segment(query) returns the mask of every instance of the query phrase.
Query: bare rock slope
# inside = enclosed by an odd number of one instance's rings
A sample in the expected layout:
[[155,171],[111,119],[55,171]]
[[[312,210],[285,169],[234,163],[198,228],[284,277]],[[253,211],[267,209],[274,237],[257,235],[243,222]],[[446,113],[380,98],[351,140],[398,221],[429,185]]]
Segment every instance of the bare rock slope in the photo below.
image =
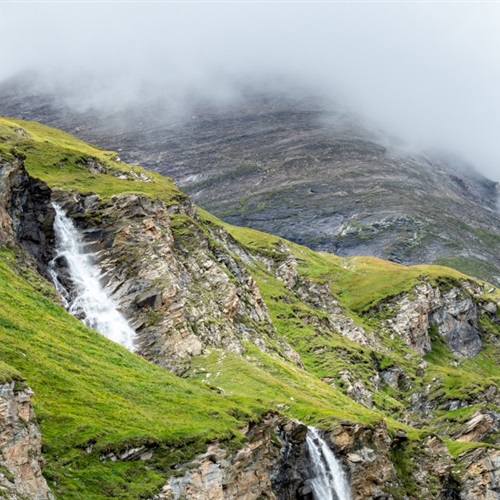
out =
[[25,81],[17,80],[0,85],[0,113],[35,120],[64,129],[102,146],[121,151],[122,158],[174,177],[180,187],[197,203],[230,223],[251,227],[287,238],[315,249],[343,255],[373,255],[407,264],[439,262],[500,284],[500,216],[497,208],[498,184],[483,177],[459,159],[436,152],[409,151],[402,143],[371,127],[355,116],[343,113],[304,93],[288,94],[247,89],[236,103],[213,105],[197,100],[187,116],[169,118],[167,103],[160,101],[144,103],[114,112],[95,109],[78,112],[59,97],[38,91]]

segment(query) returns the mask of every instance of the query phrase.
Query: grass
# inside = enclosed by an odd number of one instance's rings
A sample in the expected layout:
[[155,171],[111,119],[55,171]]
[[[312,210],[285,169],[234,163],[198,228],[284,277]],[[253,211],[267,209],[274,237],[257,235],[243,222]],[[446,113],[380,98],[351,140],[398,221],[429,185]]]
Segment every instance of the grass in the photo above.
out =
[[473,442],[462,442],[451,440],[446,439],[442,442],[444,442],[449,452],[453,458],[458,458],[462,454],[470,450],[481,448],[499,448],[485,443]]
[[[96,193],[105,198],[124,193],[136,193],[163,200],[168,206],[187,202],[187,196],[176,188],[172,180],[157,173],[146,171],[140,167],[127,165],[116,160],[117,156],[116,152],[106,151],[81,141],[67,133],[34,122],[17,119],[0,118],[0,155],[7,159],[17,156],[24,157],[25,166],[30,175],[41,179],[54,188]],[[106,167],[110,174],[90,173],[85,164],[88,158],[94,159]],[[152,182],[120,179],[112,174],[127,174],[131,178],[130,172],[146,175]]]
[[492,276],[500,276],[500,270],[489,262],[481,259],[470,257],[466,258],[462,257],[443,257],[436,260],[435,263],[443,266],[447,266],[456,269],[465,274],[487,281]]
[[16,370],[2,361],[0,361],[0,384],[8,383],[13,381],[16,382],[24,382],[24,379],[20,373]]
[[332,292],[346,309],[356,313],[365,313],[381,302],[410,290],[418,283],[427,280],[434,284],[446,281],[457,282],[463,279],[472,279],[459,271],[439,265],[426,265],[406,266],[374,257],[350,257],[342,258],[326,252],[316,252],[287,240],[252,229],[234,226],[222,222],[204,211],[197,210],[207,220],[223,225],[232,236],[251,251],[271,259],[276,255],[283,255],[279,248],[285,245],[297,260],[299,273],[310,280],[330,283]]
[[[230,439],[238,435],[237,429],[248,419],[256,418],[257,414],[240,407],[237,401],[221,396],[193,381],[184,380],[146,361],[89,329],[35,289],[14,271],[15,254],[3,249],[0,255],[0,295],[3,299],[0,314],[0,372],[3,380],[22,379],[21,373],[35,393],[34,403],[43,438],[43,447],[47,463],[45,472],[59,498],[109,498],[109,491],[119,491],[119,498],[136,498],[157,491],[164,482],[170,466],[184,453],[188,456],[205,448],[205,444],[214,439]],[[119,451],[143,444],[182,450],[163,461],[159,469],[148,470],[148,463],[138,462],[116,463],[99,461],[99,454],[110,451]],[[95,450],[88,456],[82,449],[92,442]],[[127,483],[125,469],[136,479]]]
[[[245,358],[215,350],[195,360],[193,368],[194,380],[185,380],[149,363],[86,327],[45,296],[16,272],[16,256],[12,251],[4,249],[0,253],[0,291],[2,298],[0,317],[0,338],[1,372],[6,380],[24,377],[35,392],[34,405],[43,438],[43,448],[46,461],[45,475],[58,498],[138,498],[151,495],[161,487],[173,466],[204,450],[207,442],[215,440],[240,440],[238,429],[248,420],[255,420],[268,411],[281,409],[290,416],[328,428],[345,419],[370,425],[385,418],[383,413],[362,407],[311,374],[272,355],[266,355],[250,344]],[[155,457],[150,461],[115,462],[98,460],[100,456],[111,451],[116,452],[145,444],[155,449]],[[407,428],[388,417],[389,428]],[[93,451],[88,455],[84,450],[90,443]],[[224,388],[222,396],[215,386]]]

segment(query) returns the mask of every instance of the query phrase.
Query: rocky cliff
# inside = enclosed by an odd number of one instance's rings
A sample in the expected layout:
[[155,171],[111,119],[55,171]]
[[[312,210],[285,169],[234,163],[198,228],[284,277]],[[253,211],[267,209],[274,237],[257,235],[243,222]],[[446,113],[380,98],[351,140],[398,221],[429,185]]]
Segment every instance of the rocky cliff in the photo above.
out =
[[42,474],[42,469],[44,462],[41,451],[41,436],[36,421],[31,401],[34,392],[21,380],[10,380],[0,384],[0,493],[2,497],[14,500],[27,498],[35,500],[45,500],[54,498]]
[[234,240],[228,246],[221,238],[231,239],[227,233],[221,237],[217,232],[201,225],[190,202],[169,207],[162,201],[132,194],[114,196],[105,202],[95,194],[83,196],[74,192],[54,191],[53,198],[75,220],[82,231],[84,241],[95,253],[95,262],[102,269],[106,289],[132,324],[137,334],[136,351],[147,359],[166,367],[176,373],[182,373],[188,365],[190,357],[200,355],[206,347],[225,349],[241,355],[244,351],[244,342],[252,342],[264,351],[272,350],[299,364],[301,359],[276,331],[256,283],[242,262],[242,258],[250,259]]

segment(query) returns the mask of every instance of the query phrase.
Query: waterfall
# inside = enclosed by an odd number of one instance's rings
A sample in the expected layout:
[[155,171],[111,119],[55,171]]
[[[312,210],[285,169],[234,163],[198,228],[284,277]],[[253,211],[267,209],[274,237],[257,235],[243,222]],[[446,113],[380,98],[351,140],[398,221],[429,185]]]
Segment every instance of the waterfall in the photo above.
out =
[[[81,236],[75,227],[72,221],[57,204],[53,204],[56,214],[54,225],[54,230],[56,238],[56,256],[48,267],[56,289],[61,293],[64,304],[68,312],[82,320],[86,325],[112,340],[133,351],[135,333],[101,285],[99,271],[93,263],[90,255],[85,252]],[[65,259],[71,285],[70,289],[64,284],[64,280],[57,271],[57,262],[61,257]]]
[[308,427],[306,439],[307,447],[311,458],[313,478],[309,481],[312,489],[314,500],[350,500],[350,488],[345,474],[340,463],[326,443],[321,437],[318,432],[314,427]]

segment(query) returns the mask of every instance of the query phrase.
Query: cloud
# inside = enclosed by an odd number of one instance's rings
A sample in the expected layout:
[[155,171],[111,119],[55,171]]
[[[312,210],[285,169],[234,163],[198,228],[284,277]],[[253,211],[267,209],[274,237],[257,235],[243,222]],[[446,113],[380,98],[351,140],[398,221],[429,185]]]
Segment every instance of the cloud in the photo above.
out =
[[80,105],[110,106],[167,94],[172,102],[180,102],[197,93],[203,93],[217,99],[228,99],[235,93],[234,81],[260,80],[278,75],[290,81],[311,85],[412,143],[447,148],[471,161],[485,174],[500,181],[500,150],[497,146],[500,129],[500,60],[497,53],[500,42],[500,3],[318,3],[312,2],[290,3],[147,3],[0,3],[0,43],[3,48],[0,78],[6,78],[24,69],[35,68],[45,71],[45,83]]

